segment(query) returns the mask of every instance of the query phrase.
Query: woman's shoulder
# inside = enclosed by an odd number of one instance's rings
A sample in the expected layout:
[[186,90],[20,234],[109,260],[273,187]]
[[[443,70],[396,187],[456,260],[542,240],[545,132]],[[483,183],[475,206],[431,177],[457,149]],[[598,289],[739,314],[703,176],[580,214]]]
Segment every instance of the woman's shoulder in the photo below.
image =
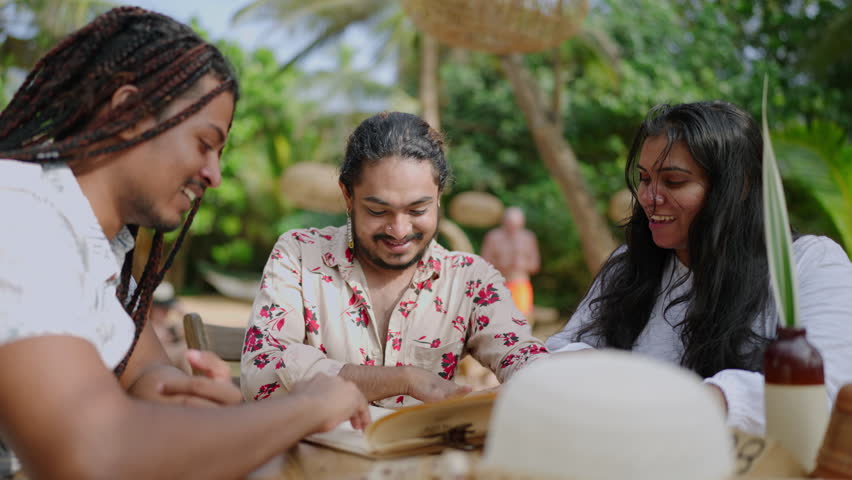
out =
[[814,263],[818,264],[833,263],[849,263],[849,257],[840,245],[832,239],[826,236],[816,235],[803,235],[795,240],[793,244],[793,251],[798,264],[807,264]]

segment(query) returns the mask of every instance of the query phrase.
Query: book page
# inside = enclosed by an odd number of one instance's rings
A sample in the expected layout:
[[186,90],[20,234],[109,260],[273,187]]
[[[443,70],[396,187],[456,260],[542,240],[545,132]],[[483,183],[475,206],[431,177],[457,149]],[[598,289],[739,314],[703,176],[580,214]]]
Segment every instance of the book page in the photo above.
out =
[[[353,429],[348,420],[339,425],[334,429],[327,432],[312,434],[303,440],[320,445],[355,454],[372,458],[369,448],[364,436],[364,432]],[[396,410],[369,405],[371,420],[374,422],[386,416],[395,412]]]

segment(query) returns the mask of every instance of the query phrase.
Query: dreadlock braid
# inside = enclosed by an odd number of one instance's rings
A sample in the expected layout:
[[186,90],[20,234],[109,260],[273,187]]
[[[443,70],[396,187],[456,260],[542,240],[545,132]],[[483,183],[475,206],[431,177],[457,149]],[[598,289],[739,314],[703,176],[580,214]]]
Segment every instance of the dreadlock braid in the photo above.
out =
[[[233,69],[218,49],[202,40],[192,29],[166,16],[135,7],[119,7],[102,14],[86,26],[68,36],[37,62],[0,117],[0,157],[30,162],[69,161],[115,153],[152,139],[192,116],[224,91],[232,92],[236,103],[239,88]],[[122,375],[144,326],[154,291],[171,265],[199,206],[198,199],[187,216],[179,236],[162,269],[159,268],[163,254],[163,232],[155,232],[150,254],[136,289],[130,294],[133,250],[125,257],[116,294],[135,323],[134,341],[128,353],[115,370],[116,375]],[[211,74],[222,83],[178,113],[166,119],[160,118],[168,105],[192,90],[201,78]],[[116,89],[127,84],[133,84],[138,90],[115,108],[103,113],[102,106],[109,103]],[[157,119],[156,125],[133,138],[116,140],[119,133],[151,116]],[[138,226],[128,225],[131,233],[136,238]]]

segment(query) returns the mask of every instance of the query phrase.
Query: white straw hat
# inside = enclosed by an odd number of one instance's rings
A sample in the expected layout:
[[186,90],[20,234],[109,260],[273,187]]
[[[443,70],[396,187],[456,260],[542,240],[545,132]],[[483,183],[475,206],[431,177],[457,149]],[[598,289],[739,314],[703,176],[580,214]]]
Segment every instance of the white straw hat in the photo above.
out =
[[665,480],[720,480],[730,477],[734,468],[734,448],[731,434],[726,426],[723,410],[706,386],[690,371],[642,356],[619,351],[559,353],[534,363],[520,372],[502,387],[493,411],[481,467],[481,478],[561,478],[579,480],[644,479]]

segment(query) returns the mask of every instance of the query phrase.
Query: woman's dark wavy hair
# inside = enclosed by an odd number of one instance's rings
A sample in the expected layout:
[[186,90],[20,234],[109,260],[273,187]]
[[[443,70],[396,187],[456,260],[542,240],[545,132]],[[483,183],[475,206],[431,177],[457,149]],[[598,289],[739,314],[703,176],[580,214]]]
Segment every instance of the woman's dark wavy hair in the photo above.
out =
[[344,159],[340,169],[339,181],[345,186],[348,192],[352,194],[354,186],[358,184],[365,164],[373,164],[392,156],[419,161],[427,160],[431,162],[435,181],[441,193],[452,182],[451,170],[445,158],[443,136],[425,121],[416,115],[400,112],[382,112],[366,119],[353,131],[348,140]]
[[[600,295],[591,301],[593,320],[578,332],[578,339],[596,337],[607,346],[630,350],[647,324],[654,305],[661,294],[664,270],[668,262],[676,260],[672,250],[658,247],[653,242],[648,219],[637,198],[637,165],[645,139],[664,135],[668,143],[658,162],[666,157],[675,143],[682,142],[707,175],[708,183],[703,206],[689,228],[688,249],[692,286],[690,290],[667,305],[663,312],[682,302],[688,304],[685,316],[680,325],[684,350],[681,364],[705,377],[730,368],[760,371],[762,354],[767,339],[756,331],[755,326],[769,306],[770,295],[763,226],[762,187],[762,139],[759,127],[747,112],[730,103],[715,101],[653,107],[640,127],[631,147],[624,176],[634,198],[633,215],[624,226],[627,248],[611,257],[598,275],[601,286]],[[674,282],[681,285],[687,278],[679,278]]]
[[[79,160],[119,152],[151,139],[182,122],[200,110],[222,92],[229,91],[237,101],[239,88],[235,71],[218,49],[201,39],[191,28],[166,16],[134,7],[120,7],[108,11],[65,39],[39,60],[0,116],[0,157],[38,163]],[[160,264],[163,254],[163,232],[155,232],[150,255],[133,295],[128,299],[134,251],[129,252],[125,258],[117,295],[136,325],[133,345],[115,371],[121,375],[143,328],[155,289],[172,263],[199,206],[199,198],[189,213],[178,237],[162,268]],[[166,107],[194,89],[201,78],[210,73],[222,83],[170,118],[162,118]],[[135,85],[139,90],[119,106],[104,114],[101,110],[110,100],[116,89],[125,84]],[[155,126],[133,138],[116,142],[117,135],[148,116],[154,116],[158,121]],[[138,226],[128,226],[135,237]]]

